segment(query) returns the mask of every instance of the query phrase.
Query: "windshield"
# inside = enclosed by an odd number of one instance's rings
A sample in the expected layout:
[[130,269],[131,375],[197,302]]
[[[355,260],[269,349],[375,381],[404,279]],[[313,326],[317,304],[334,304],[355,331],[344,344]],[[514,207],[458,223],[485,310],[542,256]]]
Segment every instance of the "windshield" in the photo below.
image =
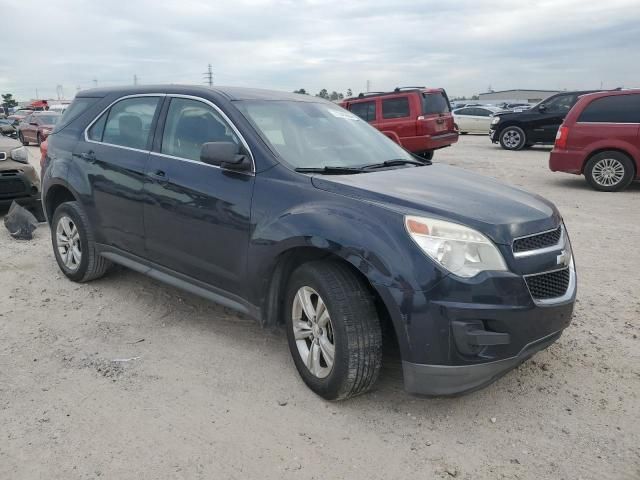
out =
[[413,157],[394,142],[354,114],[338,106],[322,103],[287,101],[240,101],[235,104],[284,161],[295,168],[358,167],[399,159],[413,161]]
[[60,117],[60,115],[38,115],[36,118],[39,120],[40,124],[47,125],[54,125],[59,121]]

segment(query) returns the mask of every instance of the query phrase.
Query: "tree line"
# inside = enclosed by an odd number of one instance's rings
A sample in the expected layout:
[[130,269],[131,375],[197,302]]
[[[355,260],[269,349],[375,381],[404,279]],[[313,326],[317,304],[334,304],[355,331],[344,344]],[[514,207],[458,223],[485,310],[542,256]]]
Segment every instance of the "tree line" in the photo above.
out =
[[[346,96],[341,92],[333,91],[329,94],[328,90],[323,88],[314,96],[333,101],[337,101],[341,100],[345,98],[349,98],[353,96],[352,90],[347,88]],[[293,93],[309,95],[311,94],[303,88],[297,89],[299,90],[294,90]]]

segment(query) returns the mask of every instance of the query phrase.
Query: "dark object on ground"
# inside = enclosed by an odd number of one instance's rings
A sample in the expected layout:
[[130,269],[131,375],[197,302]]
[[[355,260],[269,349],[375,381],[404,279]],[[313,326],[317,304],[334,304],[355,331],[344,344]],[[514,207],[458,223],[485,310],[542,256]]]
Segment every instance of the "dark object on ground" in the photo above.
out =
[[32,213],[14,201],[11,205],[8,213],[4,218],[4,223],[11,236],[16,239],[23,240],[31,240],[33,237],[33,233],[37,227],[38,221]]

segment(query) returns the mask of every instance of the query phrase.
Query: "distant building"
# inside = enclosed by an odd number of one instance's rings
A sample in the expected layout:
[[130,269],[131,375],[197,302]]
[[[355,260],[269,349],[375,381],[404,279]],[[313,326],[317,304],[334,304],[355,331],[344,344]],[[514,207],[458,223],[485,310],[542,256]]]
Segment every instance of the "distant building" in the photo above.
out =
[[530,90],[512,89],[514,90],[495,91],[479,94],[479,99],[478,103],[495,103],[499,102],[514,103],[524,102],[533,104],[541,101],[548,97],[561,92],[556,90]]

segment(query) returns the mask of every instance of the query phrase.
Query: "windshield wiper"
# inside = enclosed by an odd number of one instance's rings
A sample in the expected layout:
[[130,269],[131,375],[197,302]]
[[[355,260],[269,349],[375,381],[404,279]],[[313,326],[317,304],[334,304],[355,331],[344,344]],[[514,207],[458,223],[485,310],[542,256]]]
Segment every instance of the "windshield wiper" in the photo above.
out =
[[381,163],[372,164],[361,167],[366,170],[375,169],[389,167],[405,165],[412,165],[421,166],[428,165],[432,162],[426,160],[422,161],[403,159],[390,159],[392,160],[387,160]]
[[325,166],[323,167],[307,167],[295,168],[295,172],[306,173],[335,174],[353,174],[362,173],[363,169],[360,167],[352,167],[330,166]]

